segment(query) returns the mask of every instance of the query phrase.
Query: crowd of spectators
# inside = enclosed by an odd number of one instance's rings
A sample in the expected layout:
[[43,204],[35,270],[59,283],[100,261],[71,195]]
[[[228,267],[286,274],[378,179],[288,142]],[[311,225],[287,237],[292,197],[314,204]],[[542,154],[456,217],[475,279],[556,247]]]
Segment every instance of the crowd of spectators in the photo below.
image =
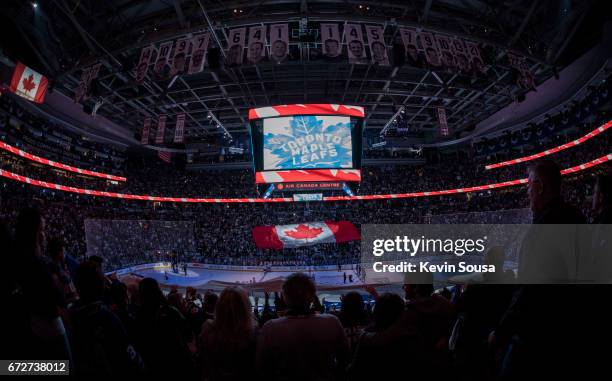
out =
[[[134,159],[127,163],[126,182],[115,182],[77,175],[73,173],[50,169],[50,167],[33,164],[8,153],[1,153],[0,168],[41,180],[76,187],[122,193],[162,196],[203,197],[261,197],[260,191],[254,182],[253,170],[219,170],[192,171],[148,163],[141,159]],[[457,154],[453,156],[414,166],[370,166],[362,168],[362,181],[356,186],[355,194],[376,194],[427,191],[460,188],[515,179],[524,178],[528,163],[486,170],[483,163],[476,161],[468,155]],[[612,145],[612,134],[605,132],[574,148],[563,151],[555,155],[555,159],[563,168],[583,163],[610,153]]]
[[580,137],[610,120],[610,116],[607,111],[609,103],[612,98],[612,76],[608,75],[605,80],[600,80],[590,85],[586,94],[581,98],[571,100],[558,112],[548,114],[544,120],[538,123],[530,123],[525,127],[506,132],[493,138],[483,138],[474,144],[474,152],[476,157],[481,160],[491,160],[492,158],[503,159],[509,156],[515,156],[517,152],[530,147],[539,151],[556,146]]
[[125,150],[94,142],[76,133],[66,129],[44,117],[32,113],[23,108],[14,97],[2,96],[0,100],[0,139],[9,144],[15,146],[28,152],[48,159],[95,171],[118,174],[124,171],[126,155]]
[[[368,223],[455,223],[468,221],[474,223],[524,223],[529,221],[527,192],[523,186],[493,191],[486,191],[470,194],[396,200],[271,204],[159,204],[88,197],[41,189],[14,182],[4,182],[0,188],[0,216],[6,220],[13,220],[22,205],[37,204],[49,222],[49,234],[66,242],[66,251],[78,259],[94,252],[107,258],[109,270],[147,262],[156,262],[165,258],[174,250],[180,250],[184,262],[200,262],[231,265],[325,265],[355,263],[359,257],[360,247],[358,242],[337,245],[325,244],[295,249],[273,250],[256,248],[251,236],[253,227],[264,225],[277,225],[326,220],[348,220],[359,226]],[[571,177],[564,187],[564,197],[588,212],[593,182],[591,173]],[[146,240],[147,235],[143,235],[143,225],[160,221],[170,225],[174,235],[161,239]],[[90,237],[86,233],[86,224],[93,222],[100,229],[90,229]],[[510,216],[498,211],[519,209]]]
[[[486,218],[472,213],[527,208],[527,193],[522,186],[466,194],[394,200],[320,202],[268,204],[164,204],[92,197],[36,187],[3,179],[0,189],[0,217],[12,220],[22,205],[37,204],[49,222],[49,233],[65,242],[67,252],[78,258],[94,254],[106,257],[108,269],[113,269],[166,258],[171,252],[180,251],[185,260],[222,264],[242,264],[313,265],[354,263],[359,258],[359,244],[326,245],[284,250],[266,250],[255,247],[251,234],[253,227],[264,225],[277,225],[326,220],[348,220],[359,226],[366,223],[449,223]],[[40,180],[83,188],[133,194],[192,197],[261,197],[252,170],[209,170],[194,172],[162,164],[136,155],[127,160],[122,172],[127,178],[127,182],[117,182],[84,176],[33,163],[6,152],[0,152],[0,168]],[[460,188],[527,177],[528,162],[486,171],[484,165],[500,157],[476,158],[468,152],[457,151],[451,154],[427,156],[427,163],[411,166],[367,166],[362,169],[362,181],[352,186],[356,195],[414,192]],[[607,131],[582,144],[554,155],[555,160],[564,168],[580,164],[609,153],[612,146],[612,135]],[[570,176],[564,187],[564,196],[588,214],[594,173],[605,171],[608,166],[603,164],[592,171]],[[175,221],[173,233],[162,239],[147,239],[142,233],[142,224],[152,220]],[[101,221],[95,234],[86,234],[85,224],[89,220]],[[508,215],[493,213],[487,215],[491,222],[509,222]],[[16,106],[10,98],[2,99],[4,111],[15,113]],[[583,125],[574,128],[572,134],[583,134],[591,127]],[[597,93],[587,100],[594,103],[605,95]],[[112,221],[118,220],[132,221],[119,228]],[[542,147],[532,147],[525,154],[536,152]],[[604,114],[594,115],[601,120]],[[39,123],[28,119],[26,123]],[[182,223],[191,224],[186,229]]]
[[[358,245],[348,244],[340,246],[340,250],[325,245],[295,250],[274,251],[255,248],[251,235],[252,228],[259,225],[275,225],[324,220],[347,220],[359,225],[365,223],[411,223],[430,222],[432,216],[451,214],[524,208],[528,205],[525,189],[521,187],[456,195],[397,200],[272,204],[159,204],[90,197],[34,187],[6,180],[0,188],[3,202],[0,209],[3,217],[14,218],[19,206],[37,202],[49,220],[54,222],[50,227],[52,234],[66,241],[68,252],[77,257],[86,256],[87,244],[84,226],[86,219],[117,220],[139,220],[194,221],[195,250],[184,250],[186,255],[197,261],[225,264],[249,263],[302,264],[325,264],[348,263],[358,257]],[[136,161],[128,164],[128,182],[115,184],[99,179],[88,178],[30,163],[7,153],[3,153],[0,167],[35,178],[67,185],[137,194],[231,197],[258,197],[251,170],[226,170],[195,172],[184,171],[165,166],[152,166]],[[356,194],[396,193],[456,188],[526,177],[526,164],[486,170],[467,156],[459,155],[451,159],[419,166],[367,167],[363,168],[363,179],[356,190]],[[578,146],[554,155],[563,168],[576,165],[608,153],[612,144],[611,135],[606,132]],[[146,251],[138,244],[130,245],[128,240],[109,240],[109,253],[115,253],[115,258],[109,262],[115,268],[157,258],[166,254],[152,247]],[[564,188],[565,197],[587,212],[592,187],[591,172],[570,177]],[[232,243],[230,252],[224,248],[230,239]],[[605,171],[605,165],[596,168],[595,172]],[[457,220],[449,216],[449,221]],[[131,255],[119,255],[126,252]]]
[[[298,272],[287,277],[273,300],[266,292],[260,309],[260,295],[253,295],[253,304],[245,290],[237,286],[226,287],[219,295],[209,291],[202,295],[188,287],[184,293],[177,289],[163,290],[155,279],[145,278],[129,283],[103,273],[104,260],[96,255],[71,264],[61,241],[49,238],[50,222],[36,208],[24,207],[9,222],[11,230],[0,224],[0,244],[7,254],[5,263],[11,270],[2,277],[2,298],[10,329],[2,330],[3,358],[68,359],[71,374],[77,378],[120,377],[152,377],[213,380],[263,379],[268,380],[346,380],[391,379],[402,373],[412,379],[507,380],[599,374],[606,365],[604,352],[592,344],[593,338],[609,341],[609,313],[597,308],[608,292],[608,287],[545,285],[487,284],[487,280],[463,286],[456,285],[435,290],[431,272],[405,278],[404,293],[380,293],[372,286],[342,295],[340,311],[327,311],[310,276]],[[528,197],[534,224],[585,223],[585,218],[577,208],[561,198],[560,168],[553,162],[543,162],[530,169]],[[612,177],[598,176],[594,189],[592,208],[596,214],[595,223],[610,223],[612,216]],[[521,257],[517,280],[529,267],[530,258]],[[374,303],[364,303],[364,291],[374,297]]]

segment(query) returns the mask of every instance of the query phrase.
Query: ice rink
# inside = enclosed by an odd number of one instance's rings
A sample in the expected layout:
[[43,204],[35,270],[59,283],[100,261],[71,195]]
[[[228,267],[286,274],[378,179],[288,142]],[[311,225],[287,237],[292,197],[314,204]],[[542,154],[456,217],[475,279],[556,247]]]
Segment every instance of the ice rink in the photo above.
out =
[[[152,264],[130,270],[123,278],[133,276],[154,278],[163,286],[171,287],[175,286],[180,288],[191,287],[201,290],[218,290],[232,284],[239,284],[253,291],[279,291],[284,279],[295,271],[268,271],[249,269],[236,270],[232,269],[214,269],[189,266],[186,274],[181,266],[178,272],[173,272],[169,265]],[[318,290],[327,290],[331,291],[362,288],[362,283],[354,270],[349,269],[340,271],[325,269],[301,271],[314,277]],[[352,274],[352,282],[349,281]],[[346,284],[344,275],[346,273]]]

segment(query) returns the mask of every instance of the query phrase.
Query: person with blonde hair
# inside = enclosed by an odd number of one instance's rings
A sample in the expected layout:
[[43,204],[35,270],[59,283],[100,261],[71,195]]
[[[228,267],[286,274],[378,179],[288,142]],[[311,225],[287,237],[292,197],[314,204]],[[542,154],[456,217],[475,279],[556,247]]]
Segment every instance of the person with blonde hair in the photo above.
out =
[[252,377],[254,370],[254,366],[256,335],[256,322],[253,316],[251,305],[245,290],[240,287],[228,287],[222,291],[216,305],[214,319],[206,321],[203,325],[200,340],[200,363],[204,378],[208,380],[242,380]]

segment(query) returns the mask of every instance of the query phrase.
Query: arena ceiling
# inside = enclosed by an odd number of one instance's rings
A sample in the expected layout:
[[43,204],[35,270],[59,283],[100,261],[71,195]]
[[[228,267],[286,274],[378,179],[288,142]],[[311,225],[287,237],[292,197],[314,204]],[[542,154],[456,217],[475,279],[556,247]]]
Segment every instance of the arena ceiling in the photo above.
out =
[[[3,16],[13,22],[21,45],[30,48],[32,65],[53,80],[54,89],[72,97],[82,69],[98,61],[103,64],[94,95],[83,103],[89,109],[99,104],[98,113],[139,134],[145,117],[186,112],[187,142],[199,141],[220,131],[206,116],[211,111],[231,133],[247,131],[247,109],[276,104],[307,103],[336,103],[362,105],[366,110],[366,128],[380,130],[402,110],[409,125],[426,131],[439,129],[434,107],[445,106],[452,138],[472,129],[476,123],[512,102],[524,92],[516,86],[512,71],[503,61],[503,51],[511,49],[525,55],[537,82],[541,83],[596,42],[577,38],[593,12],[595,1],[547,0],[410,0],[402,1],[304,0],[236,1],[206,0],[60,0],[56,1],[38,1],[36,9],[27,1],[4,1],[2,7]],[[302,37],[323,21],[342,23],[346,22],[383,25],[388,45],[396,39],[399,26],[418,27],[476,41],[492,63],[485,78],[475,78],[405,66],[354,65],[347,62],[323,62],[310,59],[318,44]],[[227,48],[227,32],[231,28],[289,21],[293,60],[279,65],[272,63],[211,70],[207,67],[201,73],[180,76],[173,81],[155,81],[148,77],[141,86],[134,83],[134,69],[142,47],[200,31],[212,31],[211,44]],[[11,50],[5,36],[3,43]]]

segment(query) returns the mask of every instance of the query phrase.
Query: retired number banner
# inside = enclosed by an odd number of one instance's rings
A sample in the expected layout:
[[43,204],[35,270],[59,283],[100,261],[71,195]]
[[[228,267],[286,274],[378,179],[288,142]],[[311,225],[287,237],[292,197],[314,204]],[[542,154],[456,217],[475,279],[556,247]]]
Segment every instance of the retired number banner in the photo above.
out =
[[188,74],[192,74],[200,72],[203,70],[207,48],[209,43],[209,33],[202,33],[194,36],[191,41],[192,51],[188,72]]
[[340,36],[338,24],[334,23],[328,24],[321,24],[320,27],[321,32],[322,54],[330,58],[334,58],[338,57],[341,53]]
[[386,46],[384,38],[384,29],[380,26],[366,25],[366,32],[368,37],[368,41],[371,53],[372,62],[381,65],[389,65],[389,60]]
[[266,26],[258,26],[254,27],[249,27],[249,35],[247,55],[247,59],[248,63],[253,64],[257,64],[265,58],[266,29]]
[[186,66],[187,55],[190,47],[191,42],[189,38],[184,38],[176,41],[174,54],[172,62],[171,75],[183,74],[185,72]]
[[465,41],[465,44],[474,76],[484,76],[487,74],[485,73],[486,69],[482,57],[481,57],[479,48],[477,43],[470,41]]
[[407,64],[414,67],[422,67],[423,65],[422,59],[420,55],[417,40],[417,34],[416,30],[412,29],[401,28],[399,31],[404,47],[406,55]]
[[467,56],[467,49],[465,45],[463,40],[458,38],[454,38],[451,42],[451,49],[453,53],[455,59],[455,63],[458,70],[462,73],[469,73],[471,68],[470,67],[470,63]]
[[243,52],[245,43],[246,35],[246,29],[247,28],[243,27],[230,30],[228,38],[228,48],[226,58],[226,62],[228,66],[240,66],[243,62]]
[[430,67],[431,68],[437,70],[442,69],[442,65],[437,46],[432,33],[428,32],[420,32],[419,36],[424,52],[426,60]]
[[288,24],[275,24],[270,26],[270,60],[274,62],[279,63],[283,62],[286,58],[288,54],[289,48],[289,39]]
[[449,71],[453,71],[455,67],[455,63],[451,48],[451,41],[448,36],[440,35],[435,36],[440,56],[441,62],[444,70]]
[[171,72],[165,70],[169,69],[168,62],[171,50],[174,42],[170,41],[162,44],[160,46],[157,58],[154,66],[153,71],[157,79],[165,79]]
[[138,65],[136,69],[136,81],[138,84],[142,84],[146,76],[151,58],[156,49],[152,46],[147,46],[149,47],[144,47],[141,51],[141,53]]
[[348,54],[348,59],[349,63],[354,64],[368,64],[367,59],[364,47],[364,43],[362,31],[360,24],[346,24],[344,30],[345,38],[348,48],[347,52]]
[[83,70],[79,84],[75,91],[75,102],[79,102],[84,99],[87,99],[90,87],[92,80],[98,77],[99,71],[101,66],[100,62],[88,68]]
[[91,67],[83,69],[79,83],[77,87],[74,92],[74,102],[77,103],[79,102],[84,98],[87,86],[87,82],[92,68]]

